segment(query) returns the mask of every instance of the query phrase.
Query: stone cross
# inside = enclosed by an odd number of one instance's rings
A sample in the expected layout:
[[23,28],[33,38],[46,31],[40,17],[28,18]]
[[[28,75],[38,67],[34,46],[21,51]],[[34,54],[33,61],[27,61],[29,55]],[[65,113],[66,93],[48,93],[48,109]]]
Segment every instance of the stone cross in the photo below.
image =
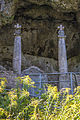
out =
[[0,11],[3,11],[5,6],[5,1],[4,0],[0,0],[0,7],[1,5]]
[[[67,73],[68,71],[67,60],[66,49],[65,40],[66,36],[64,34],[64,28],[61,24],[60,26],[58,26],[59,31],[58,32],[58,39],[59,37],[58,46],[58,58],[59,68],[59,72],[62,73]],[[60,89],[63,88],[67,87],[67,82],[64,83],[64,82],[60,82]],[[65,75],[61,75],[59,81],[63,80],[64,81],[66,80]]]
[[59,28],[57,29],[60,29],[61,32],[64,28],[65,27],[61,25],[57,27]]
[[58,25],[58,29],[60,29],[58,32],[59,36],[58,34],[58,37],[66,37],[64,34],[64,26],[60,25],[59,27]]
[[14,46],[13,59],[13,71],[18,74],[20,75],[21,73],[21,25],[17,24],[14,26],[15,30],[15,34],[14,32],[15,37],[14,42]]

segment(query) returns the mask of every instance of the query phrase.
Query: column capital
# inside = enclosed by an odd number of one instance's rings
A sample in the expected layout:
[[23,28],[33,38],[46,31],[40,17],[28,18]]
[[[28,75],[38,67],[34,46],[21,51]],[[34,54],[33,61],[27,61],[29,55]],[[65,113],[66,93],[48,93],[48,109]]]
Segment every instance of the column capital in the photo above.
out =
[[59,31],[58,32],[58,37],[61,38],[65,38],[66,37],[64,33],[64,26],[60,25],[61,26],[58,26]]
[[16,36],[20,36],[21,34],[21,25],[17,24],[15,26],[14,24],[15,31],[14,35]]
[[15,26],[14,24],[14,28],[19,29],[21,29],[21,25],[18,24],[18,22]]

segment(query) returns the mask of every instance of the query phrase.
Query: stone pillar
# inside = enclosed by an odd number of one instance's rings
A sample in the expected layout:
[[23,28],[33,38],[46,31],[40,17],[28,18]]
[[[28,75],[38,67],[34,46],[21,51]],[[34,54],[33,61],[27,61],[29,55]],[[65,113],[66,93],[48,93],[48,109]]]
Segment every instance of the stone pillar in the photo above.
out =
[[21,25],[18,24],[13,27],[15,27],[15,31],[14,35],[15,35],[14,43],[14,47],[13,60],[13,71],[19,75],[21,74]]
[[[58,59],[59,67],[59,71],[60,73],[64,73],[68,72],[67,59],[66,51],[65,40],[66,37],[64,33],[64,28],[61,24],[60,26],[58,26],[59,31],[58,32],[58,36],[59,40],[58,45]],[[69,83],[65,81],[67,80],[66,74],[61,74],[59,77],[59,81],[60,85],[59,83],[60,90],[61,88],[65,88],[69,87],[68,84]],[[63,81],[65,82],[60,82]]]

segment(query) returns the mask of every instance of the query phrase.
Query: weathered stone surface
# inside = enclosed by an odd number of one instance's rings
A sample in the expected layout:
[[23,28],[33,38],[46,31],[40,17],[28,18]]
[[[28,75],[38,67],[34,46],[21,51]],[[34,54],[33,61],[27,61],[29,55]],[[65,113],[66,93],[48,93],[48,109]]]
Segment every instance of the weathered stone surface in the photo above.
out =
[[59,72],[63,74],[60,75],[59,78],[59,87],[60,89],[63,88],[67,88],[71,86],[69,84],[71,83],[65,81],[69,80],[68,79],[68,75],[62,73],[66,73],[68,72],[67,60],[66,49],[65,40],[66,36],[64,30],[64,26],[60,25],[61,26],[58,26],[59,31],[58,32],[58,40],[59,38],[58,43],[58,58],[59,68]]
[[57,65],[57,61],[54,60],[54,59],[42,57],[34,56],[25,54],[24,57],[22,54],[22,70],[23,70],[30,67],[31,66],[37,66],[38,67],[45,72],[49,73],[47,72],[51,73],[50,72],[52,73],[57,71],[58,70]]
[[[22,76],[29,75],[33,82],[34,81],[35,82],[34,86],[36,86],[36,88],[32,87],[31,87],[27,90],[29,91],[31,95],[36,96],[40,96],[42,92],[43,91],[44,91],[44,86],[43,87],[44,83],[42,82],[47,82],[48,80],[47,75],[45,75],[44,71],[35,66],[33,66],[29,67],[29,68],[22,71]],[[43,90],[42,90],[39,89],[43,89]]]
[[15,34],[14,32],[15,37],[14,42],[14,46],[13,59],[13,71],[20,75],[21,73],[21,25],[17,24],[16,26],[15,24]]
[[[35,0],[28,0],[27,2],[23,0],[25,2],[25,6],[26,5],[29,4],[27,5],[34,4],[42,6],[40,5],[46,5],[50,6],[58,11],[77,11],[78,9],[79,0],[73,0],[75,1],[71,0],[39,0],[41,1]],[[21,3],[22,6],[24,6],[24,4]]]
[[0,71],[6,71],[6,67],[5,69],[4,67],[0,65]]
[[67,60],[66,49],[65,41],[66,35],[64,33],[64,28],[61,24],[58,28],[60,29],[58,33],[58,40],[59,38],[58,43],[58,58],[59,68],[59,72],[63,73],[64,72],[68,72]]
[[7,88],[11,89],[9,88],[15,88],[17,86],[17,82],[15,78],[17,78],[17,75],[12,72],[14,71],[7,71],[4,67],[4,70],[0,70],[0,78],[6,78],[7,82],[7,84],[6,82]]
[[73,71],[77,72],[80,72],[80,54],[79,56],[75,56],[69,59],[68,61],[69,71],[72,72],[70,71],[75,72]]
[[[1,27],[7,24],[11,24],[14,18],[14,15],[17,8],[17,5],[18,1],[16,0],[4,0],[4,2],[5,2],[1,11],[0,12],[0,27]],[[1,5],[1,7],[2,7],[2,6]],[[0,7],[0,9],[1,9],[1,8]]]

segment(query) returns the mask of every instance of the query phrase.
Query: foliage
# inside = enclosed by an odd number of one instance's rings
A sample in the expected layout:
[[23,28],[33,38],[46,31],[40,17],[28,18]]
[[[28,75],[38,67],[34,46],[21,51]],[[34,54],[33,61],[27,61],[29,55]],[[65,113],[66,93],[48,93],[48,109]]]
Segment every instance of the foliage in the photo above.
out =
[[[6,79],[2,79],[1,77],[0,88],[0,119],[11,120],[79,120],[80,118],[80,86],[79,86],[74,90],[74,94],[72,95],[70,94],[70,90],[69,88],[63,89],[62,90],[58,92],[56,85],[55,87],[48,85],[47,90],[44,94],[42,94],[40,99],[36,97],[30,97],[29,93],[27,89],[26,85],[29,87],[34,87],[34,83],[29,76],[24,76],[26,77],[17,78],[18,84],[17,83],[17,88],[13,89],[12,89],[9,91],[5,90],[5,85]],[[23,87],[21,88],[19,88],[19,82],[23,83]]]

